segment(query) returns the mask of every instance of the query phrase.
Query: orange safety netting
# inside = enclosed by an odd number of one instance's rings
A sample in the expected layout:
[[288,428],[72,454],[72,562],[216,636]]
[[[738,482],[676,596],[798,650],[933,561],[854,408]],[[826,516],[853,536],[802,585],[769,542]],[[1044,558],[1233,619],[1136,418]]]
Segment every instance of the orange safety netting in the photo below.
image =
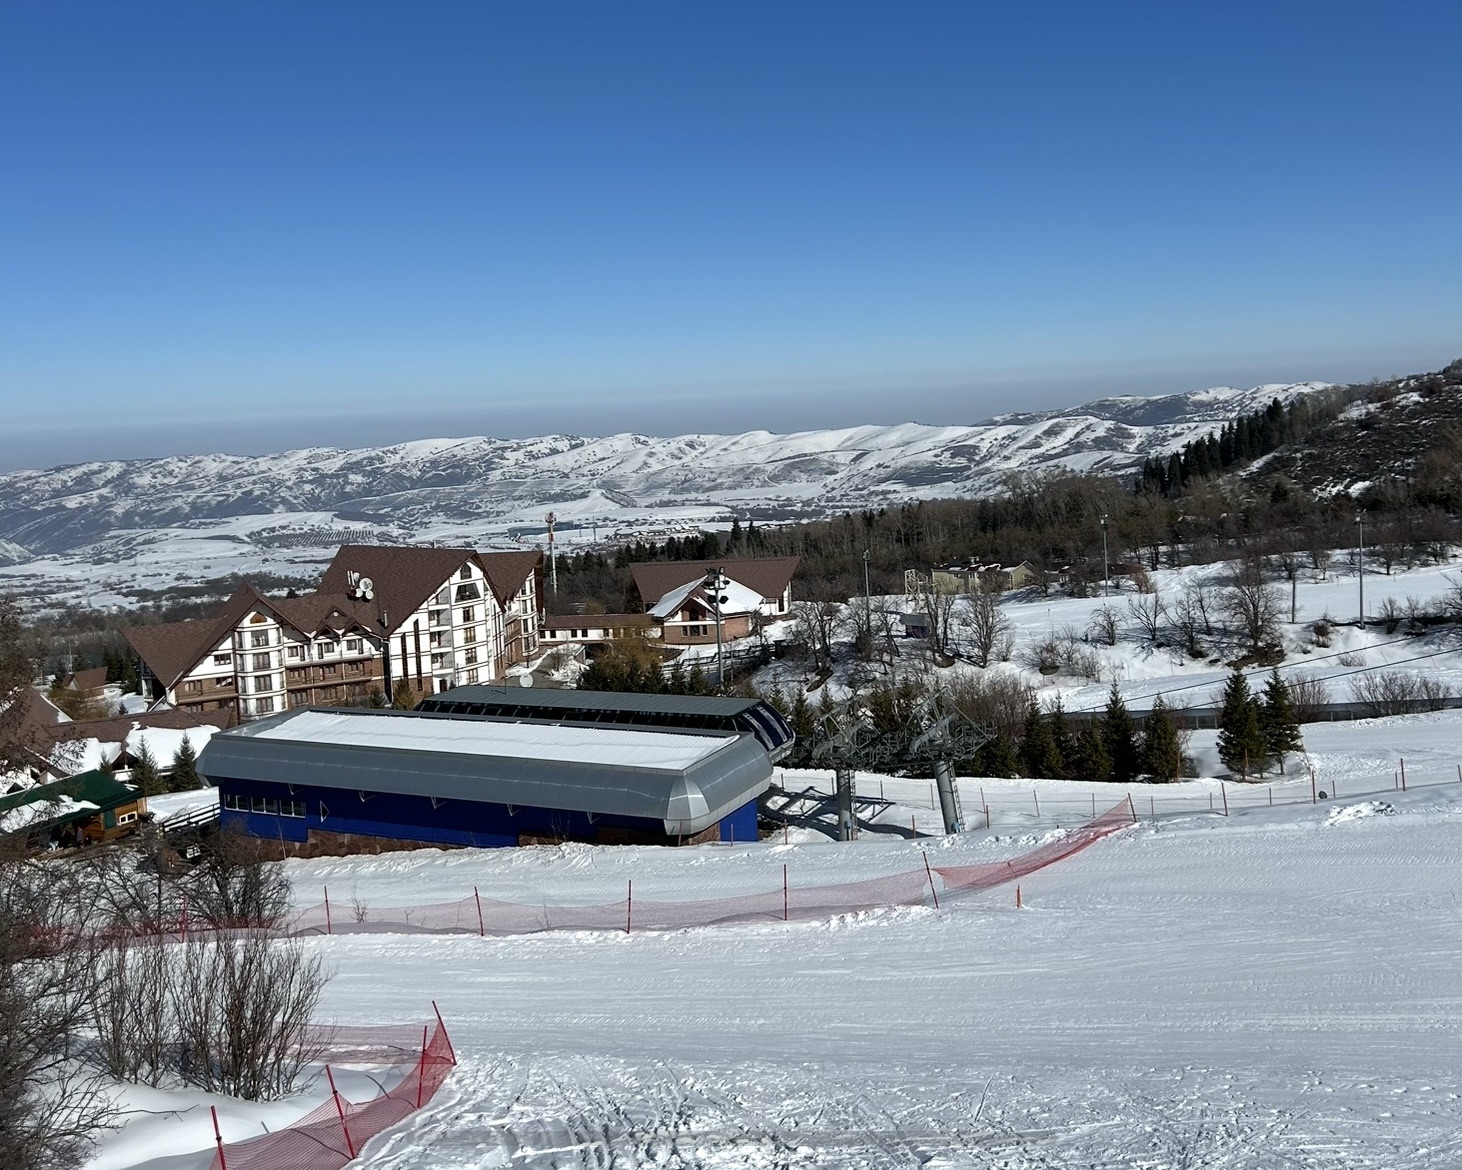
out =
[[445,1028],[439,1018],[433,1031],[407,1026],[324,1028],[314,1032],[312,1038],[337,1063],[412,1065],[408,1074],[390,1090],[367,1101],[353,1104],[332,1090],[331,1097],[291,1126],[244,1142],[221,1144],[210,1165],[213,1170],[339,1170],[357,1157],[368,1140],[401,1121],[430,1101],[456,1062]]
[[607,903],[573,906],[507,902],[473,895],[457,901],[396,907],[365,907],[325,902],[300,910],[284,922],[284,932],[294,935],[384,933],[511,935],[568,930],[662,930],[757,921],[804,920],[863,910],[923,904],[926,897],[980,891],[1017,879],[1070,856],[1136,820],[1129,799],[1055,841],[1009,860],[961,866],[926,866],[899,874],[817,887],[788,886],[758,893],[687,901],[657,901],[634,899],[632,885],[623,899]]

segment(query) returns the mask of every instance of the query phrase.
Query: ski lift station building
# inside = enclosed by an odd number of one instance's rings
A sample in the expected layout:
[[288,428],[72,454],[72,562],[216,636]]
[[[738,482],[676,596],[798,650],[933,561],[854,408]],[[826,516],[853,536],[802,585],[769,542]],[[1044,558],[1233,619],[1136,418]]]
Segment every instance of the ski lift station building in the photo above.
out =
[[758,800],[770,785],[773,764],[767,750],[752,732],[522,721],[474,715],[333,708],[302,708],[234,728],[211,738],[199,759],[199,771],[219,789],[223,824],[280,844],[283,853],[328,854],[428,845],[495,847],[563,841],[667,844],[756,839]]

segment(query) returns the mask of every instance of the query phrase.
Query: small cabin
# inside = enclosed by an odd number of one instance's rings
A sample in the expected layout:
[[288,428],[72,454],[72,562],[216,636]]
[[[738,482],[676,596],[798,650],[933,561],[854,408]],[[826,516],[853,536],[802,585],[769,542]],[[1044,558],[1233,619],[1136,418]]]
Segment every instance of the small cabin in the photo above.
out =
[[69,847],[113,840],[134,833],[147,815],[146,798],[134,788],[115,779],[110,773],[98,770],[72,776],[0,797],[0,836],[24,835],[32,848]]

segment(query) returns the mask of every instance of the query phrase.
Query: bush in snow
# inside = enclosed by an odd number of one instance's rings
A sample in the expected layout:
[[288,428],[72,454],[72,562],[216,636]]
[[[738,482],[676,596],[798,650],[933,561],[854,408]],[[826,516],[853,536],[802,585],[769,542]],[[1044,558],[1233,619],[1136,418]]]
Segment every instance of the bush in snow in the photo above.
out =
[[1363,674],[1352,681],[1350,689],[1353,700],[1362,705],[1368,715],[1375,717],[1441,710],[1450,696],[1450,689],[1441,681],[1433,677],[1392,671]]

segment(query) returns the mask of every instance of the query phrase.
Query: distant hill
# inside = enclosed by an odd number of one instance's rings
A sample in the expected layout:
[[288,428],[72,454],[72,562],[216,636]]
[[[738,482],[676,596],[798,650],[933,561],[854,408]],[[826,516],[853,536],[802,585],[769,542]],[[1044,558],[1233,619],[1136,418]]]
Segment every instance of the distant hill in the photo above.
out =
[[370,516],[377,523],[416,532],[454,530],[481,540],[506,535],[552,508],[566,521],[615,526],[694,507],[701,514],[789,518],[921,498],[990,494],[1009,473],[1059,469],[1106,474],[1133,472],[1146,456],[1169,451],[1238,415],[1328,387],[1323,382],[1221,388],[1151,398],[1115,397],[1056,412],[1003,415],[973,426],[932,426],[913,423],[776,434],[761,429],[734,435],[691,434],[666,439],[630,433],[600,438],[557,435],[515,440],[490,438],[436,439],[365,449],[312,448],[254,457],[217,454],[89,463],[0,475],[0,541],[14,542],[15,556],[73,555],[101,561],[135,554],[135,536],[161,529],[220,530],[241,517],[270,517],[273,531]]

